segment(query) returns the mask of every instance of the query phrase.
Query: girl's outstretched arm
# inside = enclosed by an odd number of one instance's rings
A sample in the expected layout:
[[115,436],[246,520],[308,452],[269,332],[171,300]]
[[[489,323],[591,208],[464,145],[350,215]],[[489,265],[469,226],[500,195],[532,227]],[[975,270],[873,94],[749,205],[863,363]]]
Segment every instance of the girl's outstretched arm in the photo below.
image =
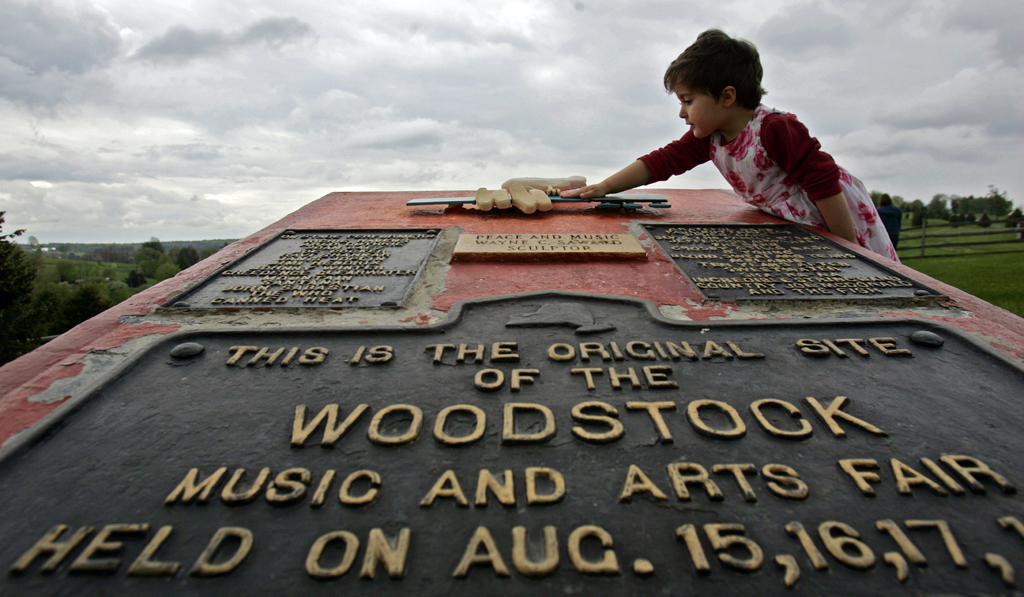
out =
[[828,227],[829,231],[845,239],[857,244],[856,229],[845,195],[841,192],[838,194],[815,202]]
[[561,192],[561,197],[577,197],[585,199],[598,198],[646,184],[650,180],[651,171],[644,162],[638,160],[599,183]]

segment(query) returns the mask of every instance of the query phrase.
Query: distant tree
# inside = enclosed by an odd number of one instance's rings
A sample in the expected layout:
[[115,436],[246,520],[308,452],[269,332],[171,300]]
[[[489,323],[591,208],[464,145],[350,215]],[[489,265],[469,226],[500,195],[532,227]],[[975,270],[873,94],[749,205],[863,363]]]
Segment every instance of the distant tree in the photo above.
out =
[[37,246],[27,254],[27,257],[36,271],[38,277],[38,272],[42,269],[43,265],[43,254],[40,246]]
[[147,281],[144,273],[138,270],[135,270],[130,273],[127,279],[127,285],[131,288],[137,288],[146,284]]
[[213,247],[206,247],[201,252],[201,259],[205,259],[213,255],[218,252],[221,248]]
[[104,262],[131,263],[133,255],[131,245],[123,244],[111,244],[101,248],[98,252]]
[[927,205],[927,215],[929,218],[944,219],[948,219],[950,215],[949,208],[947,202],[948,197],[943,194],[936,194]]
[[1024,220],[1024,214],[1020,208],[1017,208],[1007,217],[1005,225],[1007,228],[1011,228],[1016,227],[1018,222]]
[[200,260],[200,255],[196,248],[191,245],[180,250],[177,256],[177,260],[176,262],[180,269],[186,269]]
[[160,240],[156,237],[151,237],[150,241],[142,243],[142,248],[150,248],[155,250],[161,253],[165,252],[162,244]]
[[926,210],[926,207],[923,201],[919,199],[916,199],[909,204],[909,211],[915,214],[920,213]]
[[1013,204],[1010,200],[1005,192],[998,189],[993,185],[989,185],[989,193],[983,199],[985,202],[985,213],[990,214],[996,217],[1004,216],[1010,213],[1013,208]]
[[143,272],[146,276],[151,278],[155,276],[157,268],[163,263],[168,262],[168,257],[164,254],[146,243],[139,249],[135,251],[134,257],[134,261],[138,269]]
[[79,273],[79,269],[74,262],[67,260],[58,260],[55,267],[59,281],[73,283],[78,277]]
[[181,270],[178,266],[172,263],[169,262],[160,264],[155,272],[154,278],[159,281],[175,276]]
[[991,226],[993,224],[989,218],[988,214],[982,214],[981,218],[977,222],[978,226],[986,228]]
[[30,348],[36,327],[30,311],[31,298],[36,271],[13,239],[22,234],[25,230],[17,230],[9,234],[2,234],[5,211],[0,211],[0,364],[5,363],[15,358]]
[[33,318],[38,324],[38,336],[42,337],[61,333],[66,330],[63,327],[63,308],[64,302],[70,293],[70,286],[66,284],[62,285],[49,284],[37,290],[33,296],[30,310]]
[[65,329],[69,329],[107,309],[109,305],[109,296],[105,286],[94,281],[77,285],[64,307],[63,314]]

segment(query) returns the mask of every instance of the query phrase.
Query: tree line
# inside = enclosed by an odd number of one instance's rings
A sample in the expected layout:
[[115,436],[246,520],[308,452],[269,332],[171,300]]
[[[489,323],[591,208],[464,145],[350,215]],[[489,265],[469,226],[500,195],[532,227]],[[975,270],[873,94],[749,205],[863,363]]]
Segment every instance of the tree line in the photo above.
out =
[[4,212],[0,210],[0,365],[9,361],[37,347],[49,337],[60,334],[115,305],[153,284],[169,277],[211,255],[229,241],[217,242],[218,246],[198,249],[194,246],[172,246],[168,251],[156,237],[138,247],[121,244],[98,245],[87,252],[61,251],[46,251],[33,237],[25,249],[13,240],[22,235],[24,230],[3,233]]
[[[956,195],[936,194],[927,204],[920,199],[908,201],[898,196],[891,196],[893,204],[903,209],[905,219],[911,219],[910,225],[919,226],[924,218],[946,220],[953,224],[978,224],[982,226],[990,226],[995,219],[1005,218],[1004,223],[1006,227],[1015,227],[1018,221],[1024,220],[1024,215],[1019,207],[1015,209],[1012,201],[1005,192],[990,184],[988,194],[981,196],[972,195],[965,197]],[[877,205],[882,192],[872,191],[871,195]]]

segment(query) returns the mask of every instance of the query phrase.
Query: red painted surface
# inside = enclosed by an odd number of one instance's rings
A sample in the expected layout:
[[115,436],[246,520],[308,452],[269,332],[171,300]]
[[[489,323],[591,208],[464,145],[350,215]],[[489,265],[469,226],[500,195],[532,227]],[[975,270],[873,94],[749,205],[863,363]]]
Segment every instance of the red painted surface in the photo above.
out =
[[[470,207],[408,207],[404,204],[411,198],[467,196],[473,192],[332,193],[304,207],[196,265],[84,323],[33,352],[0,368],[0,442],[36,422],[59,405],[34,403],[27,399],[47,389],[54,381],[78,375],[84,367],[79,361],[91,352],[113,349],[138,336],[171,333],[180,327],[174,324],[134,323],[156,306],[172,300],[175,294],[285,229],[405,228],[460,228],[467,233],[484,234],[507,233],[629,233],[628,224],[638,221],[672,223],[779,223],[777,219],[746,205],[730,193],[716,190],[684,191],[657,190],[671,200],[671,209],[644,209],[637,212],[596,211],[589,205],[557,205],[553,211],[526,216],[515,210],[482,212]],[[644,234],[649,260],[644,262],[507,263],[451,262],[441,293],[432,298],[431,309],[446,311],[458,300],[540,290],[558,290],[646,298],[659,305],[677,305],[690,320],[706,321],[737,314],[736,305],[728,302],[701,305],[699,293]],[[944,307],[932,304],[927,311],[907,309],[881,315],[923,317],[974,333],[1013,358],[1024,361],[1024,320],[963,292],[872,253],[873,258],[948,295],[949,314],[936,314]],[[415,313],[401,319],[404,323],[427,324],[431,313]],[[858,246],[829,236],[854,251],[864,252]]]

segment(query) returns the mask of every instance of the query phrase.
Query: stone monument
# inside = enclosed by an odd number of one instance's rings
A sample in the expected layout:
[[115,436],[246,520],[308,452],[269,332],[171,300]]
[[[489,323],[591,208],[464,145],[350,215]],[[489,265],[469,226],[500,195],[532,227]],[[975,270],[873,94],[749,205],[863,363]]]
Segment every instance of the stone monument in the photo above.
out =
[[0,369],[0,558],[3,595],[705,595],[828,595],[1015,594],[1024,565],[1024,319],[833,236],[780,222],[720,191],[666,191],[657,204],[555,204],[551,211],[479,210],[470,205],[406,205],[412,199],[459,198],[467,193],[332,193]]

